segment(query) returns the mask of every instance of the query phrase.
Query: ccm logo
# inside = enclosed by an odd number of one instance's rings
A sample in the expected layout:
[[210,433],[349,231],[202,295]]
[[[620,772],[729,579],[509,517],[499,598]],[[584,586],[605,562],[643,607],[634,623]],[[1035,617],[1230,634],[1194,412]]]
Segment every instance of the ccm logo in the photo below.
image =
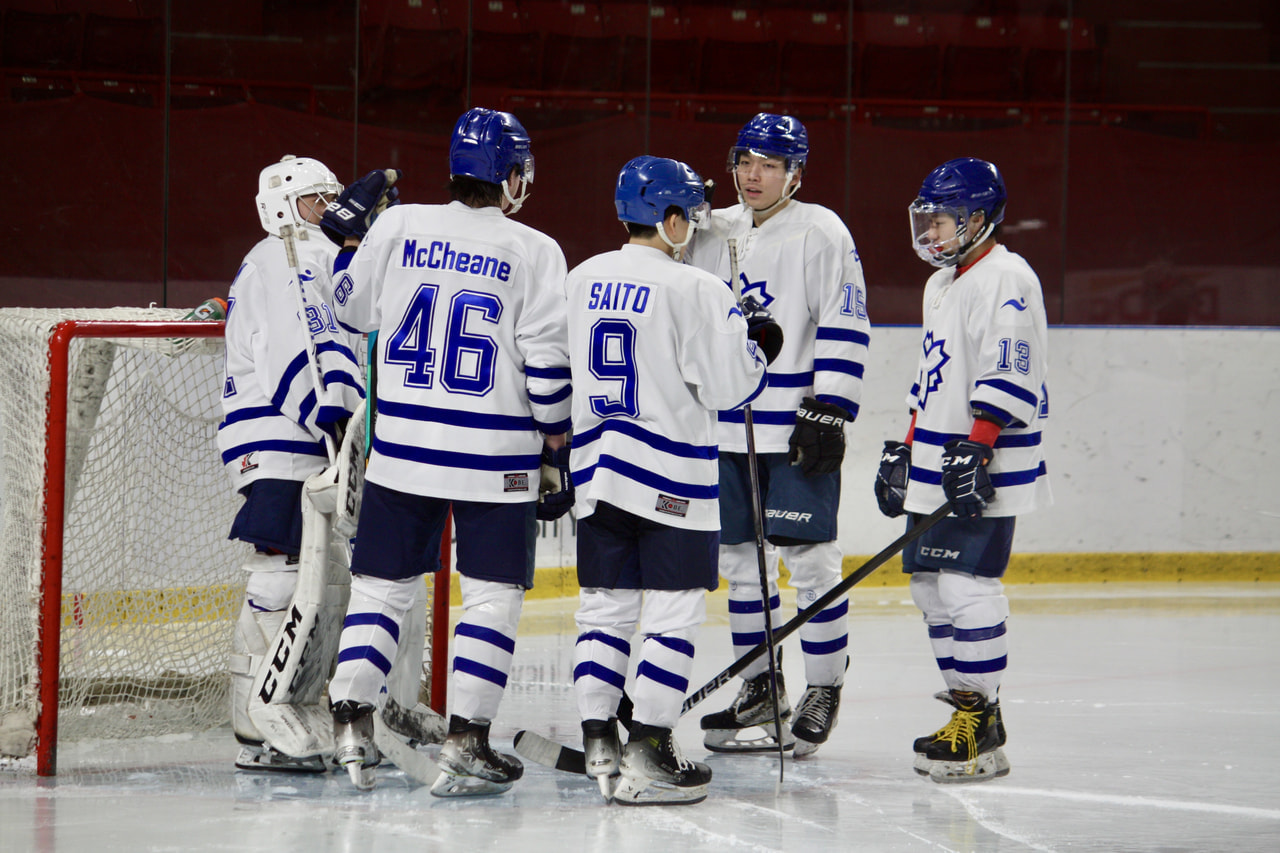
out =
[[920,552],[922,556],[951,560],[959,559],[960,555],[959,551],[942,548],[921,547]]

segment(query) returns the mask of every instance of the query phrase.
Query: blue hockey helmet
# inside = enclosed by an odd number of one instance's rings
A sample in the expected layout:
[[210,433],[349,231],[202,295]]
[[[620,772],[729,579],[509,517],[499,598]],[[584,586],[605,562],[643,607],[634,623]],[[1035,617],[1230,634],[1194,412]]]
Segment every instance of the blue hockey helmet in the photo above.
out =
[[682,248],[689,240],[675,245],[662,227],[666,211],[673,206],[679,208],[690,223],[689,234],[706,222],[708,205],[705,200],[705,188],[703,180],[685,163],[671,159],[644,155],[631,159],[620,171],[615,192],[615,205],[620,221],[656,227],[663,240],[674,249]]
[[736,143],[731,149],[728,164],[729,171],[735,170],[740,154],[749,153],[783,158],[787,172],[792,172],[806,165],[809,149],[807,132],[803,124],[795,117],[761,112],[747,122],[739,132]]
[[[460,117],[454,129],[449,152],[450,176],[463,176],[504,186],[504,193],[512,205],[507,214],[515,212],[528,196],[527,185],[532,183],[534,176],[534,162],[529,135],[516,117],[510,113],[476,107],[469,110]],[[513,167],[520,177],[521,195],[512,198],[506,185],[507,179]]]
[[[909,207],[913,247],[920,257],[938,267],[955,265],[970,248],[986,239],[1004,219],[1007,197],[1003,180],[996,165],[976,158],[960,158],[951,160],[934,169],[925,179],[916,198]],[[933,221],[940,215],[954,218],[955,234],[939,240]],[[970,237],[968,227],[970,218],[979,211],[984,215],[980,231]]]

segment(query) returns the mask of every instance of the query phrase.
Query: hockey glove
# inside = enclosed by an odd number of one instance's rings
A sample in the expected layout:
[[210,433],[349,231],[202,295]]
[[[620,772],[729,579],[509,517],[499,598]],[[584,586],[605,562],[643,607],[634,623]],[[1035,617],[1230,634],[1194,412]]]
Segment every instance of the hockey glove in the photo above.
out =
[[799,465],[806,476],[832,473],[839,470],[845,451],[844,425],[849,415],[843,408],[834,404],[819,401],[813,397],[805,397],[796,414],[796,425],[789,440],[789,462],[793,465]]
[[904,505],[910,469],[911,451],[910,446],[904,443],[895,441],[885,441],[878,471],[874,486],[875,495],[880,511],[886,516],[892,518],[902,515],[905,511]]
[[941,461],[942,477],[942,488],[955,516],[968,519],[980,517],[988,502],[994,499],[996,491],[991,483],[987,468],[994,455],[992,448],[984,444],[966,439],[958,439],[946,443]]
[[[399,191],[394,185],[401,175],[400,170],[374,170],[351,184],[327,208],[322,218],[321,229],[328,238],[340,247],[350,238],[362,239],[378,214],[387,207],[399,202]],[[395,176],[388,182],[388,171]]]
[[765,356],[767,363],[772,364],[783,346],[783,330],[770,313],[751,296],[746,296],[740,306],[747,323],[747,335],[750,340],[755,342]]
[[544,444],[541,459],[540,494],[536,514],[537,519],[541,521],[554,521],[563,516],[573,505],[575,497],[574,488],[570,472],[570,447],[566,445],[554,450]]

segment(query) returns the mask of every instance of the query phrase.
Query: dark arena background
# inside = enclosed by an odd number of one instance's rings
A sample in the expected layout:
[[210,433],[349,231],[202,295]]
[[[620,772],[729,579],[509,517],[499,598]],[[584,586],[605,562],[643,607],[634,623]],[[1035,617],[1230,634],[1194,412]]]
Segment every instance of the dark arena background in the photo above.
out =
[[1040,272],[1051,324],[1270,325],[1280,324],[1280,280],[1270,202],[1280,188],[1280,5],[1270,0],[807,0],[800,2],[597,3],[548,0],[245,0],[8,0],[1,5],[0,172],[7,212],[0,219],[0,306],[193,305],[226,291],[244,253],[261,235],[253,207],[257,172],[285,152],[318,157],[346,183],[373,167],[398,166],[406,202],[444,202],[447,137],[458,114],[474,104],[513,111],[532,133],[537,167],[534,195],[519,218],[559,240],[571,265],[623,241],[612,207],[612,183],[620,165],[641,152],[676,157],[726,185],[725,155],[741,123],[760,110],[798,115],[808,126],[813,151],[800,198],[834,208],[848,224],[864,260],[874,323],[915,323],[925,270],[908,246],[906,209],[924,173],[951,156],[978,156],[1000,165],[1011,197],[1003,238]]

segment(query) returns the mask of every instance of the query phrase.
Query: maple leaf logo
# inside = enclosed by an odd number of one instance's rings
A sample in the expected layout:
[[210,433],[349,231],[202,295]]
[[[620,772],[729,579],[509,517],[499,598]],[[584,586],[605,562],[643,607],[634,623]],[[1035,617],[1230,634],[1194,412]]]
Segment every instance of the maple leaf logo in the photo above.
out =
[[[768,307],[775,298],[767,292],[767,280],[750,281],[745,273],[739,272],[739,283],[741,287],[741,295],[745,297],[754,293],[754,297],[761,307]],[[732,282],[726,282],[726,284],[732,288]]]
[[950,360],[950,355],[945,352],[945,339],[934,340],[932,330],[926,334],[923,343],[923,349],[925,360],[925,366],[919,382],[918,396],[921,410],[926,407],[927,399],[930,393],[939,389],[943,383],[942,369]]

